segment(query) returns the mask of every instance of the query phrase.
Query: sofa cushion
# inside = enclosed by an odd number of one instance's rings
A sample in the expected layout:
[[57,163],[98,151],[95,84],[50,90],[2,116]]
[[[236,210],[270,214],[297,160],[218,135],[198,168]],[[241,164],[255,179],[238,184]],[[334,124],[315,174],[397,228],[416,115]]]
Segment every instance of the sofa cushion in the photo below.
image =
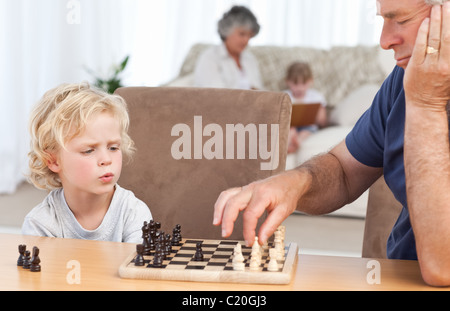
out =
[[[274,91],[282,91],[287,88],[284,81],[287,68],[292,63],[298,61],[308,62],[311,66],[315,77],[314,86],[326,97],[329,107],[333,107],[355,89],[362,85],[370,83],[381,85],[386,76],[384,69],[380,63],[383,59],[380,55],[380,46],[333,47],[329,50],[305,47],[261,46],[249,46],[250,50],[258,60],[265,90]],[[198,57],[204,50],[211,46],[210,44],[195,44],[189,51],[181,67],[178,77],[183,77],[193,72]],[[169,81],[168,85],[173,84]]]
[[370,107],[372,101],[379,89],[379,84],[365,84],[356,89],[343,99],[333,110],[330,115],[329,121],[331,125],[332,124],[344,126],[353,126],[364,112]]

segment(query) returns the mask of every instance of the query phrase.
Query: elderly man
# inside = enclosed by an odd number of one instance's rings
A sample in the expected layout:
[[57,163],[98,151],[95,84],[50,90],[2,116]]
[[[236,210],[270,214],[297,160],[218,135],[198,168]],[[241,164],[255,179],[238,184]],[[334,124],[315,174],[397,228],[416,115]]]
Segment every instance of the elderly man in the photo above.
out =
[[376,180],[383,174],[387,183],[397,199],[403,204],[403,209],[388,240],[387,251],[389,258],[418,260],[423,278],[429,285],[442,286],[450,285],[450,167],[449,122],[447,104],[450,98],[450,2],[431,0],[378,0],[378,14],[385,20],[380,42],[383,49],[394,49],[397,65],[376,96],[371,107],[361,118],[346,139],[329,152],[314,158],[297,168],[262,181],[258,181],[241,188],[228,189],[221,194],[216,203],[213,224],[222,226],[222,233],[225,238],[232,232],[234,223],[240,211],[244,211],[244,238],[251,244],[254,239],[257,220],[266,209],[269,215],[259,230],[259,242],[264,243],[280,223],[296,209],[309,214],[323,214],[331,212],[356,199]]

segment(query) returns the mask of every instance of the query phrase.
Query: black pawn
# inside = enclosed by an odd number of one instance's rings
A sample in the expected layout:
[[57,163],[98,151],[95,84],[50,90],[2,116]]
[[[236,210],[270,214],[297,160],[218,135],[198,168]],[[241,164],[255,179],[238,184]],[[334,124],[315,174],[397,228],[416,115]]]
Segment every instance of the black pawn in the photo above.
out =
[[182,240],[181,229],[181,225],[179,224],[178,223],[175,227],[177,231],[178,237],[180,241]]
[[165,235],[164,231],[160,231],[160,235],[158,237],[158,242],[160,249],[161,255],[163,260],[165,260],[168,254],[167,255],[165,244],[166,246]]
[[166,251],[167,255],[171,255],[170,254],[172,251],[172,247],[171,238],[170,234],[166,234]]
[[149,244],[150,248],[152,251],[155,250],[155,239],[156,231],[155,224],[154,220],[150,220],[149,227]]
[[174,228],[173,230],[173,234],[171,242],[172,247],[173,246],[177,246],[181,245],[178,233],[177,234],[177,229]]
[[149,227],[147,222],[145,220],[142,229],[143,244],[142,242],[143,248],[143,254],[148,255],[150,255],[151,250],[150,246],[150,242]]
[[30,269],[31,262],[30,261],[30,251],[26,250],[24,254],[26,255],[24,255],[23,266],[22,264],[23,269]]
[[157,268],[162,268],[162,264],[163,260],[162,256],[163,256],[161,249],[161,247],[159,243],[157,243],[155,247],[155,253],[152,264],[152,267]]
[[23,266],[24,259],[25,257],[26,245],[22,244],[18,246],[18,250],[20,255],[19,256],[18,260],[17,261],[17,266]]
[[194,261],[203,261],[204,259],[204,258],[201,245],[202,245],[201,242],[198,242],[196,245],[196,251],[194,257]]
[[144,259],[143,255],[144,251],[144,245],[142,244],[138,244],[136,247],[137,254],[135,258],[135,266],[144,266]]
[[39,248],[35,246],[34,248],[33,246],[33,256],[31,260],[30,271],[33,272],[40,272],[41,270],[40,262],[41,262],[40,258],[39,257]]

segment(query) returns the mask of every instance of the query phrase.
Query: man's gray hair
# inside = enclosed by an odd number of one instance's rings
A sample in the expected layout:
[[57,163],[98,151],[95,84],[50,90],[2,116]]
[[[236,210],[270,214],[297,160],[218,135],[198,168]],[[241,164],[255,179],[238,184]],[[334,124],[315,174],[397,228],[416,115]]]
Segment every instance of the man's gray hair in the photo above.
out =
[[442,5],[446,2],[450,0],[425,0],[425,2],[429,5]]
[[260,27],[258,23],[257,19],[251,11],[247,8],[243,6],[233,6],[229,11],[224,14],[222,18],[218,23],[218,32],[222,40],[225,41],[227,37],[232,31],[236,27],[247,27],[252,31],[255,37],[259,33]]

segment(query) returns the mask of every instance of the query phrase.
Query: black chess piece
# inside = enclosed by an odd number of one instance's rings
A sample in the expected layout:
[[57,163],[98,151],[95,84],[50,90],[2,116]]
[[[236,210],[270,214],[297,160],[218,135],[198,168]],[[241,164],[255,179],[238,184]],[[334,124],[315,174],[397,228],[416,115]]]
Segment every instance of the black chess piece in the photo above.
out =
[[24,255],[23,266],[22,264],[23,269],[30,269],[31,262],[30,261],[30,251],[28,250],[26,250],[24,254],[26,255]]
[[41,262],[40,258],[39,257],[39,248],[35,246],[33,248],[33,256],[31,260],[30,269],[31,272],[40,272],[41,270],[40,262]]
[[153,251],[155,250],[155,236],[156,232],[155,223],[153,219],[149,221],[149,246],[152,252]]
[[143,254],[146,255],[150,255],[151,251],[150,242],[150,237],[149,230],[150,230],[147,222],[145,220],[142,229],[143,244],[142,242],[143,248]]
[[[159,247],[162,259],[165,260],[167,256],[166,250],[165,247],[165,236],[164,231],[160,231],[160,233],[158,237],[157,243],[159,244]],[[156,253],[156,250],[155,251]]]
[[160,244],[158,243],[156,243],[155,250],[154,259],[153,257],[152,267],[157,268],[162,268],[163,258],[163,256]]
[[175,227],[173,230],[172,240],[171,241],[172,246],[179,246],[181,245],[178,233],[177,234],[177,230]]
[[23,266],[24,258],[25,258],[24,254],[26,250],[26,245],[22,244],[21,243],[18,247],[19,254],[20,254],[17,261],[17,266]]
[[202,243],[200,242],[199,241],[196,245],[196,251],[194,255],[194,261],[202,261],[204,260],[204,256],[202,250]]
[[180,241],[182,240],[181,229],[181,225],[179,224],[178,223],[175,227],[177,231],[178,237]]
[[172,253],[172,245],[171,238],[170,234],[166,234],[166,251],[167,255],[171,255],[169,254]]
[[144,256],[143,258],[144,250],[144,246],[143,244],[139,244],[137,245],[136,246],[136,250],[137,254],[134,261],[136,267],[137,266],[144,266]]

